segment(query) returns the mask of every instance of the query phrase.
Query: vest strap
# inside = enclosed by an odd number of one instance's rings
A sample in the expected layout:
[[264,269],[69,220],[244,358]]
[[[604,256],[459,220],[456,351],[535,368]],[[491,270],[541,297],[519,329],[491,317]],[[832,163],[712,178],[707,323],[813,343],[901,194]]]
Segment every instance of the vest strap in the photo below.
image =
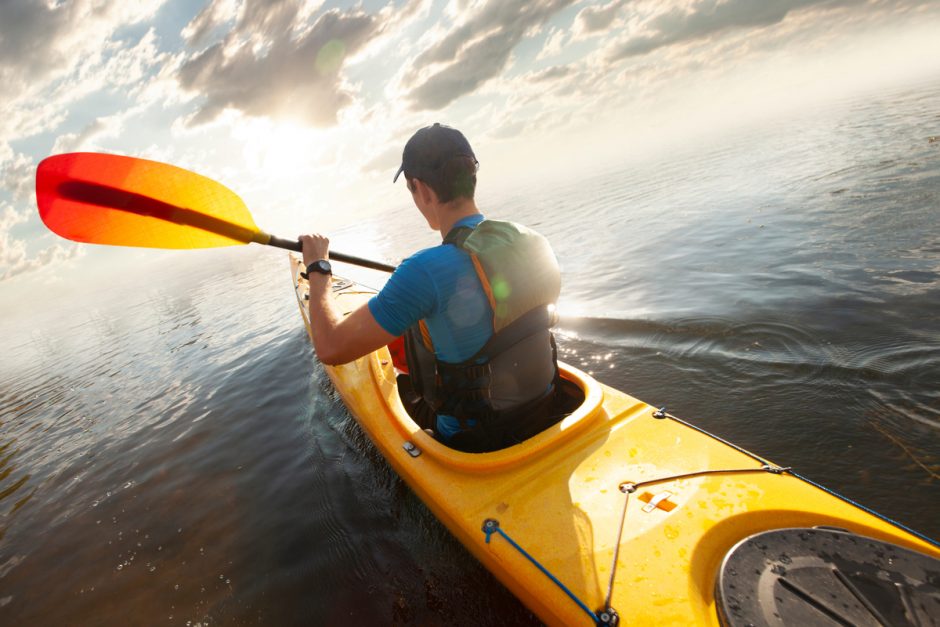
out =
[[557,315],[546,307],[538,307],[526,313],[499,332],[494,334],[478,352],[463,363],[475,363],[481,361],[489,361],[495,356],[500,354],[534,333],[541,330],[553,327],[557,320]]
[[468,226],[458,226],[451,229],[445,237],[442,243],[445,244],[452,244],[462,249],[466,240],[473,231],[473,228]]

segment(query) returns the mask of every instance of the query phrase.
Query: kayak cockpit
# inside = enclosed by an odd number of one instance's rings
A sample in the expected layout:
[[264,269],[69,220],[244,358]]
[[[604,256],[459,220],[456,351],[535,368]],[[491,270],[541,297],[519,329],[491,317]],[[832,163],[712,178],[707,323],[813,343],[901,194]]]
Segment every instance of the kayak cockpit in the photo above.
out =
[[[604,396],[602,386],[590,376],[566,364],[559,362],[561,380],[559,400],[556,406],[560,413],[554,422],[538,433],[518,444],[487,453],[466,453],[449,447],[425,433],[413,417],[408,414],[399,392],[397,378],[389,373],[385,374],[386,380],[395,381],[395,394],[385,398],[394,405],[388,413],[397,424],[400,431],[430,456],[443,463],[467,470],[487,471],[504,468],[529,461],[576,438],[603,413],[603,402]],[[391,368],[390,360],[373,361],[373,366],[385,369]]]
[[[487,449],[475,448],[459,444],[456,437],[453,441],[442,440],[448,447],[461,451],[474,453],[489,452],[517,444],[534,437],[572,414],[585,402],[585,392],[578,384],[559,376],[555,386],[534,404],[537,408],[530,411],[524,411],[509,419],[504,419],[513,433],[504,435],[505,444]],[[396,376],[400,401],[414,422],[425,430],[431,432],[436,430],[437,414],[429,404],[414,390],[412,378],[403,371]]]

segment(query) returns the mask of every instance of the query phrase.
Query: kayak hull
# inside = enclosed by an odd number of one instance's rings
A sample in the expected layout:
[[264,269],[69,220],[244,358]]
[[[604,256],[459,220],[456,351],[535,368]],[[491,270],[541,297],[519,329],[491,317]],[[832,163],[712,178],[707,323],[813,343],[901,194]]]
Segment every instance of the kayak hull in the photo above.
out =
[[[731,549],[749,535],[773,529],[822,526],[841,528],[939,558],[940,550],[929,541],[757,457],[670,416],[658,417],[654,407],[598,382],[574,368],[561,363],[562,376],[582,388],[586,400],[574,414],[527,441],[504,450],[476,455],[455,451],[434,440],[409,418],[398,396],[395,371],[388,350],[384,348],[348,364],[324,367],[345,405],[388,462],[433,513],[472,554],[547,625],[591,625],[608,604],[629,624],[718,625],[715,587],[722,561]],[[332,291],[344,315],[364,303],[375,292],[354,283],[336,280]],[[299,259],[291,256],[291,270],[304,323],[311,334]],[[495,521],[500,531],[484,532],[485,521]]]

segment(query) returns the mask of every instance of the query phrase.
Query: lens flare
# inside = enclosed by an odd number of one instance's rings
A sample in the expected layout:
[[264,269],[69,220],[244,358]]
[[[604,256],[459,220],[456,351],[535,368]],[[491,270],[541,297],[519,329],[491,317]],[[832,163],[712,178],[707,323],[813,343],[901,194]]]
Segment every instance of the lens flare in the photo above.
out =
[[316,68],[321,75],[328,75],[335,74],[339,69],[346,55],[346,46],[341,40],[333,39],[324,44],[318,52],[315,62]]

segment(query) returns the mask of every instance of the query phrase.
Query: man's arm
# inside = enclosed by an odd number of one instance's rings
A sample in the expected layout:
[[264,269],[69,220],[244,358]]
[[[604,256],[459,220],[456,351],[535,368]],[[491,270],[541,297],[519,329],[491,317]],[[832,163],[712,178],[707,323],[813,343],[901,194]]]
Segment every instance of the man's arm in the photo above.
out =
[[[385,331],[378,323],[365,303],[345,317],[337,310],[331,291],[331,276],[311,272],[309,279],[309,315],[311,323],[314,347],[319,360],[324,364],[333,365],[348,363],[393,341],[397,337]],[[305,235],[300,238],[303,245],[304,264],[308,265],[316,260],[328,258],[328,239],[320,235]]]

